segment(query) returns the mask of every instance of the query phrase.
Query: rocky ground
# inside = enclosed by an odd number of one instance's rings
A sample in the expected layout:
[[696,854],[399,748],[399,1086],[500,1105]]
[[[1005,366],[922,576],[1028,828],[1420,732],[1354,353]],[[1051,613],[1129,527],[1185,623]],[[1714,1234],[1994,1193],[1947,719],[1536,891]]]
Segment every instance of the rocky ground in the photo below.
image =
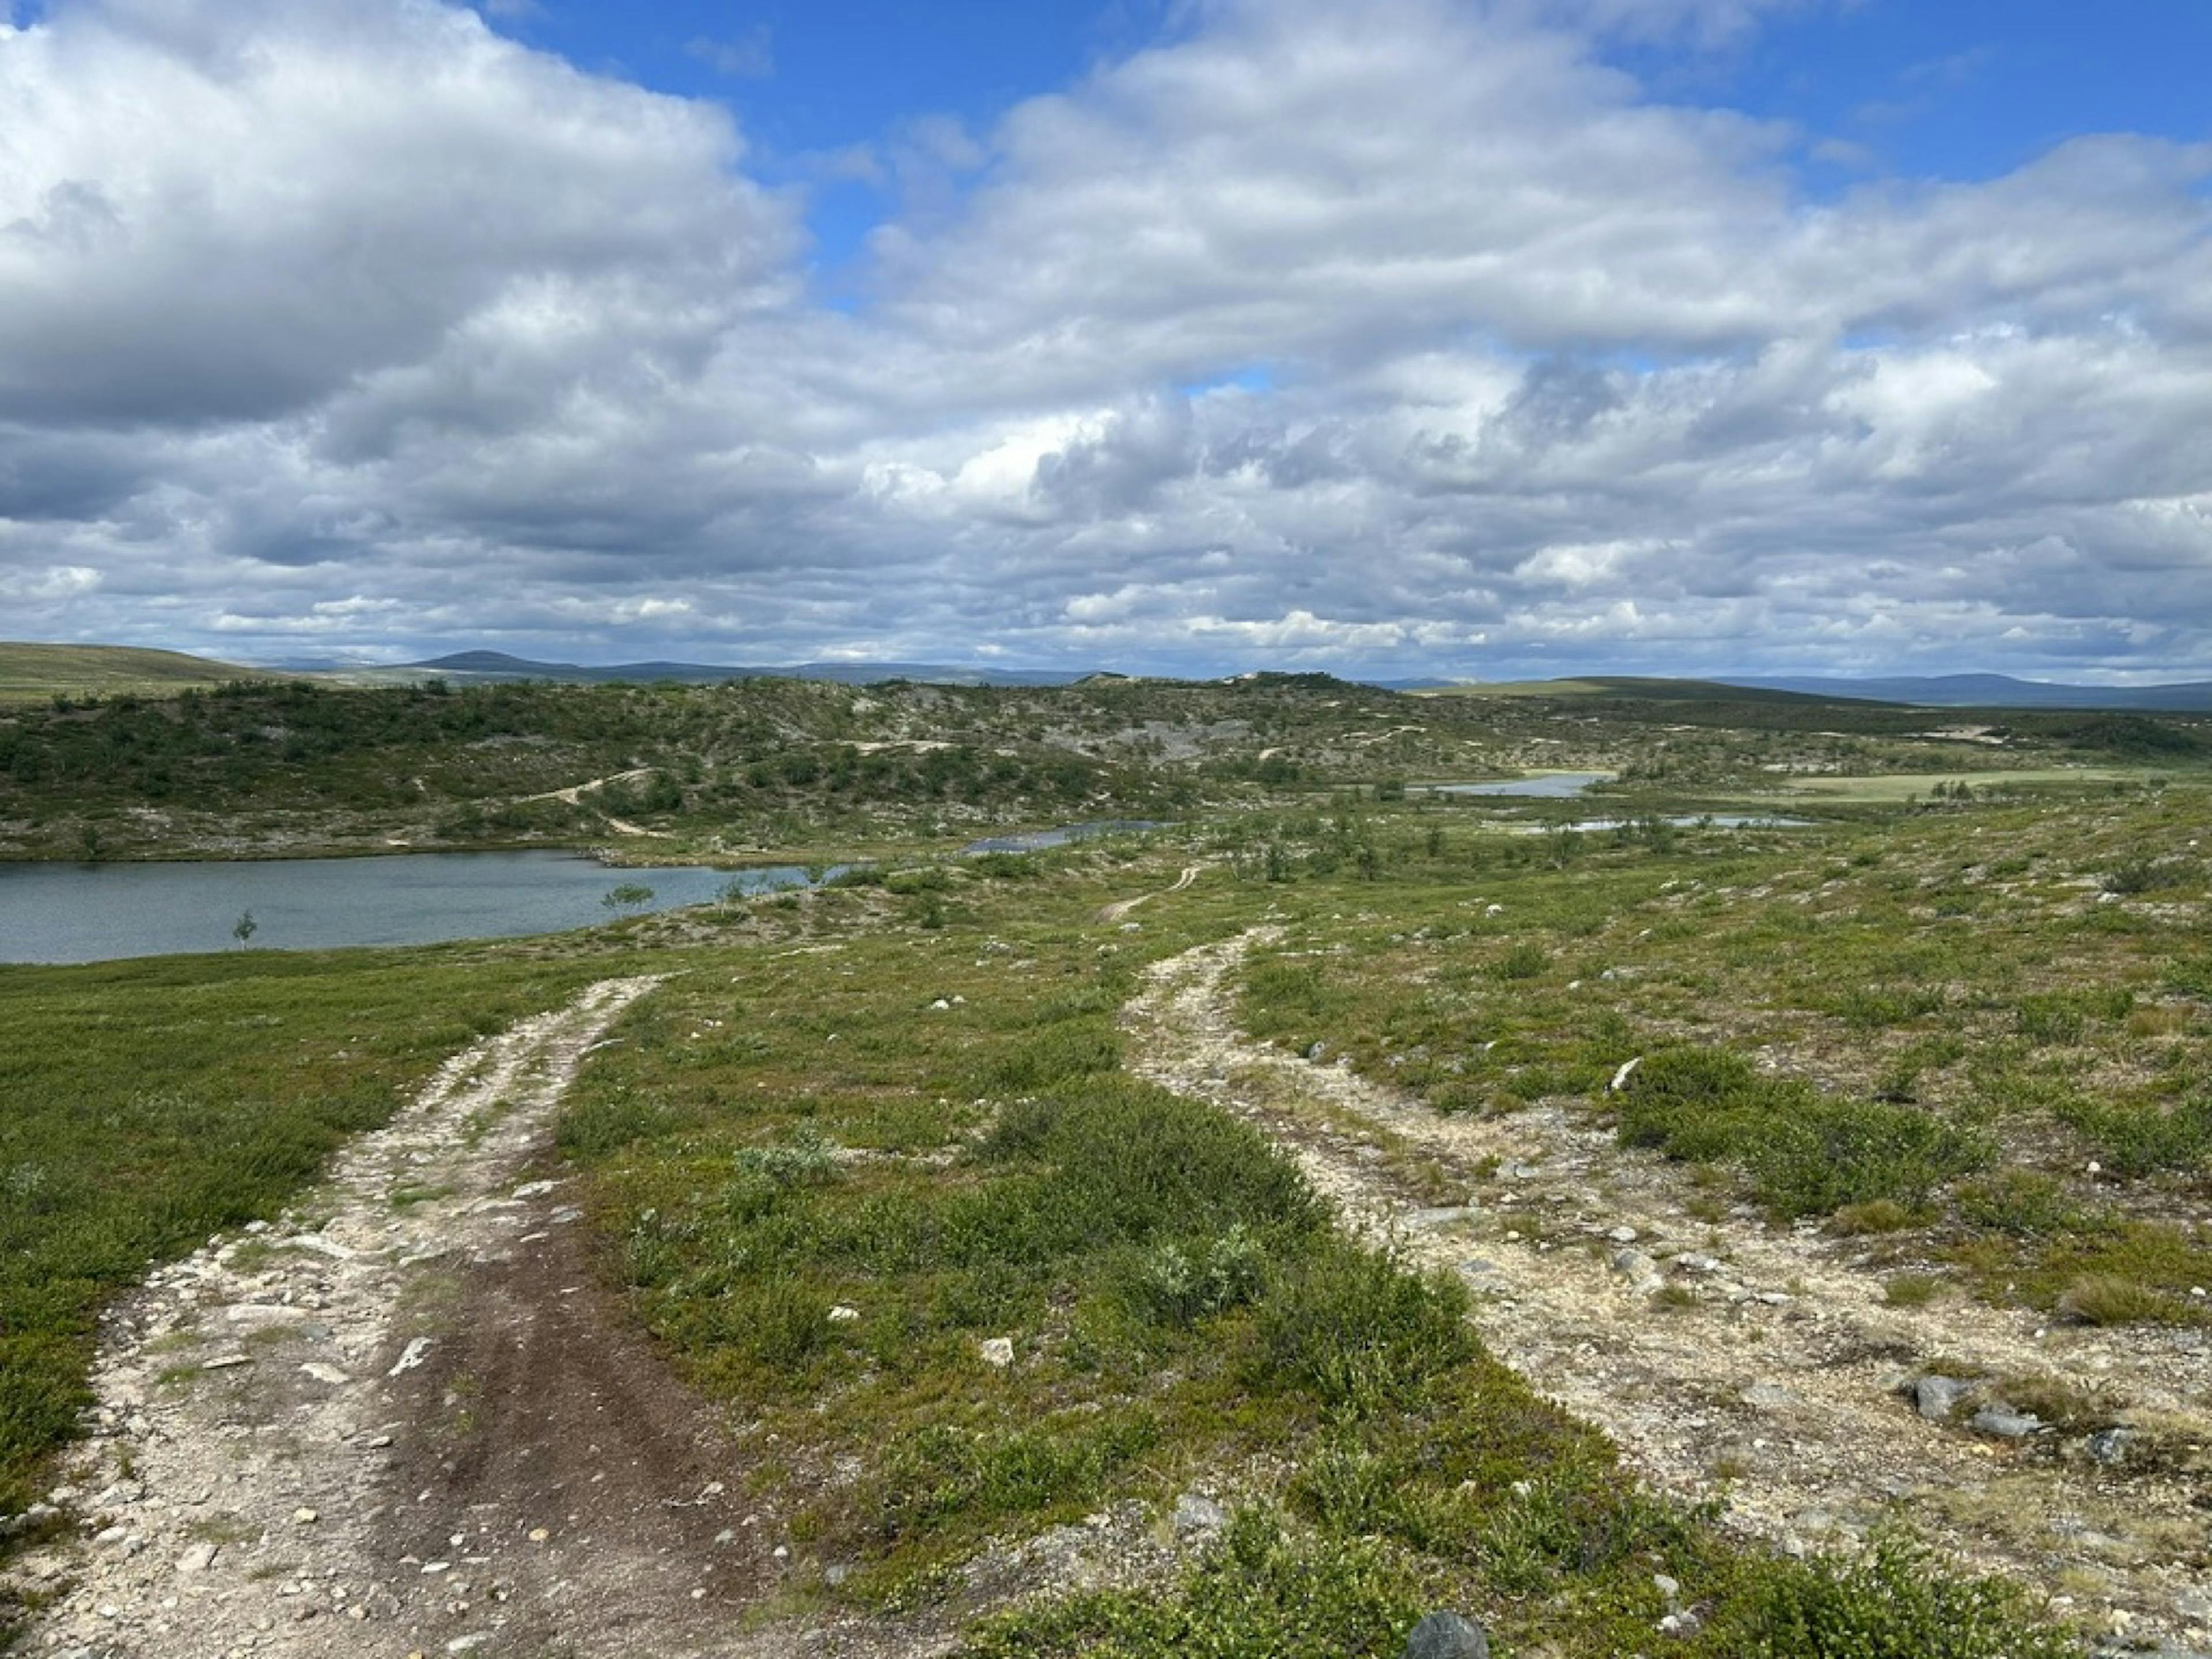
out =
[[[1136,1070],[1166,1087],[1224,1106],[1268,1130],[1355,1227],[1468,1283],[1486,1341],[1540,1389],[1613,1436],[1639,1474],[1682,1497],[1722,1499],[1730,1523],[1794,1551],[1844,1544],[1893,1514],[1977,1568],[2010,1574],[2052,1592],[2058,1606],[2124,1649],[2212,1650],[2212,1421],[2205,1412],[2212,1349],[2200,1330],[2066,1327],[2021,1312],[1953,1300],[1915,1310],[1886,1305],[1883,1280],[1850,1241],[1768,1224],[1741,1208],[1716,1223],[1692,1218],[1683,1172],[1550,1105],[1498,1118],[1443,1117],[1342,1068],[1255,1043],[1234,1026],[1234,970],[1264,929],[1158,963],[1127,1014]],[[2101,1400],[2088,1432],[2040,1422],[2028,1402]]]

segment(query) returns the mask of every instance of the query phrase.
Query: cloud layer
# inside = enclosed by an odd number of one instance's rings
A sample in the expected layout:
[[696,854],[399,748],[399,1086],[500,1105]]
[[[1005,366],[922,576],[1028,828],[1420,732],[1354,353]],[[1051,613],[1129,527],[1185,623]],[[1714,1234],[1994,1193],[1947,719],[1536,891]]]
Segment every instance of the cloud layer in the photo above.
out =
[[892,148],[905,205],[872,239],[862,304],[832,309],[811,295],[801,199],[758,183],[726,113],[575,70],[433,0],[70,0],[37,27],[0,30],[0,540],[8,634],[156,642],[258,658],[493,645],[599,659],[669,653],[760,661],[836,653],[1176,669],[1313,665],[1501,675],[1553,668],[2186,670],[2212,653],[2212,147],[2092,135],[1987,184],[1876,180],[1840,198],[1809,196],[1796,166],[1820,136],[1654,100],[1601,55],[1622,37],[1713,41],[1759,25],[1755,0],[1591,0],[1577,6],[1218,1],[1162,43],[1018,106],[989,134],[910,123]]

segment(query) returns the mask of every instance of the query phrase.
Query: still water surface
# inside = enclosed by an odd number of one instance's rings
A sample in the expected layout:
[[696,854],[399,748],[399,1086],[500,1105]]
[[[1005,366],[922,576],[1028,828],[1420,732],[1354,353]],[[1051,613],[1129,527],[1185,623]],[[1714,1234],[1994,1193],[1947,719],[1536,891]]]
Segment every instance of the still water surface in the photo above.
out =
[[1563,772],[1532,775],[1519,778],[1482,782],[1429,783],[1413,786],[1431,793],[1460,796],[1503,796],[1557,799],[1577,796],[1593,784],[1612,781],[1615,774],[1602,772]]
[[746,893],[805,885],[806,872],[793,866],[730,871],[694,866],[614,868],[584,856],[552,850],[285,860],[77,865],[0,862],[0,963],[74,963],[236,948],[232,929],[249,910],[256,924],[251,947],[293,949],[404,945],[556,932],[607,921],[615,914],[603,901],[617,884],[634,884],[652,889],[653,900],[625,912],[708,902],[734,883]]

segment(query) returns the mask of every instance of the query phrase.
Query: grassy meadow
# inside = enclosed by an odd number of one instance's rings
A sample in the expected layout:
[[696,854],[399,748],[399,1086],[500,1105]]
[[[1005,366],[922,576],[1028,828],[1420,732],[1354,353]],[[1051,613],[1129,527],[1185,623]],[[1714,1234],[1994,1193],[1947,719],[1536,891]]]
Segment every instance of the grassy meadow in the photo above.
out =
[[[1234,988],[1243,1028],[1288,1050],[1317,1044],[1443,1113],[1510,1114],[1541,1102],[1684,1166],[1703,1206],[1847,1232],[1889,1267],[1900,1298],[1981,1297],[2090,1322],[2202,1323],[2212,1245],[2197,1220],[2212,1142],[2212,869],[2192,721],[2039,715],[1990,748],[1928,736],[1924,713],[1749,700],[1722,709],[1644,695],[1411,700],[1303,680],[1259,687],[1016,690],[828,687],[241,690],[163,704],[34,711],[0,732],[6,821],[49,848],[125,817],[149,778],[228,823],[392,824],[401,797],[454,836],[570,838],[631,812],[672,856],[767,844],[882,855],[827,887],[631,921],[555,941],[292,957],[262,951],[0,974],[0,1512],[33,1498],[76,1422],[100,1308],[155,1262],[285,1204],[346,1134],[382,1121],[446,1054],[610,974],[675,971],[583,1069],[557,1127],[613,1280],[685,1382],[726,1412],[800,1563],[779,1611],[841,1607],[951,1626],[972,1656],[1394,1654],[1420,1612],[1450,1604],[1482,1616],[1505,1652],[1596,1656],[1649,1647],[1666,1576],[1691,1589],[1701,1620],[1668,1640],[1681,1654],[2036,1656],[2077,1650],[2021,1595],[1949,1576],[1899,1533],[1854,1560],[1776,1557],[1627,1478],[1603,1434],[1546,1402],[1490,1356],[1465,1291],[1346,1239],[1285,1158],[1239,1120],[1133,1077],[1118,1017],[1149,962],[1270,922]],[[1166,1507],[1195,1487],[1240,1500],[1218,1545],[1146,1581],[998,1607],[965,1575],[978,1554],[1130,1502]],[[1178,826],[1039,855],[948,857],[964,825],[1092,817],[1138,807]],[[1434,799],[1404,781],[1583,766],[1622,776],[1589,800]],[[1700,813],[1788,801],[1808,827],[1723,829]],[[1116,922],[1097,914],[1195,861],[1203,879]],[[524,801],[556,785],[641,769],[605,799]]]

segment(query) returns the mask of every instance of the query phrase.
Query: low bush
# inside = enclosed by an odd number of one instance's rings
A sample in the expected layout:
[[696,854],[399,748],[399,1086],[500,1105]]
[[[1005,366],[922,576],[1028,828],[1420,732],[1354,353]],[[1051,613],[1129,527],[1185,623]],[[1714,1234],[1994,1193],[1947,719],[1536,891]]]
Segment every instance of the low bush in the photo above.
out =
[[1923,1111],[1888,1103],[1825,1097],[1803,1080],[1764,1077],[1743,1056],[1724,1049],[1685,1048],[1653,1055],[1633,1074],[1620,1105],[1618,1133],[1623,1145],[1655,1147],[1677,1160],[1734,1164],[1750,1176],[1762,1200],[1784,1217],[1826,1214],[1849,1206],[1887,1202],[1908,1209],[1922,1205],[1939,1183],[1986,1164],[1992,1152],[1983,1139]]
[[1451,1368],[1472,1364],[1480,1352],[1467,1322],[1468,1294],[1456,1279],[1415,1276],[1390,1259],[1333,1240],[1279,1276],[1256,1311],[1253,1345],[1246,1367],[1249,1383],[1256,1389],[1300,1389],[1331,1407],[1353,1414],[1411,1408],[1431,1382]]

